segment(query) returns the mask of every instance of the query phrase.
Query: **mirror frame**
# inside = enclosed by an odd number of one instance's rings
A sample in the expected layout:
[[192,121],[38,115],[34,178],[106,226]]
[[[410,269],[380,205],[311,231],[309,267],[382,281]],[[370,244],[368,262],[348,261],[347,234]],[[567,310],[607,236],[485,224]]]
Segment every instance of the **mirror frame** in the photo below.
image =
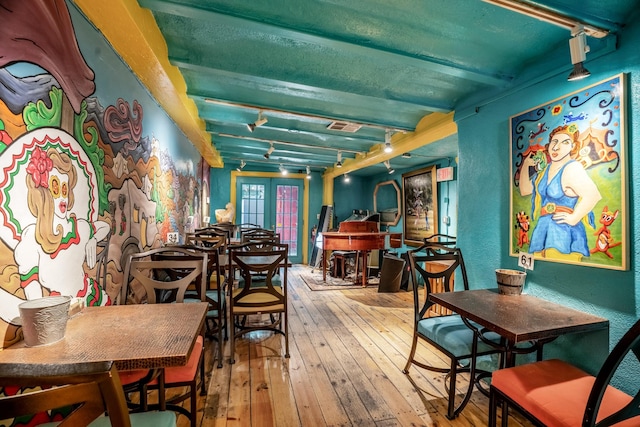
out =
[[388,185],[392,185],[396,191],[397,201],[397,212],[394,221],[388,222],[379,221],[381,225],[393,226],[397,225],[402,215],[401,196],[401,192],[399,186],[394,179],[378,183],[375,188],[373,194],[373,202],[374,212],[379,213],[377,209],[377,202],[376,197],[379,189],[384,186]]

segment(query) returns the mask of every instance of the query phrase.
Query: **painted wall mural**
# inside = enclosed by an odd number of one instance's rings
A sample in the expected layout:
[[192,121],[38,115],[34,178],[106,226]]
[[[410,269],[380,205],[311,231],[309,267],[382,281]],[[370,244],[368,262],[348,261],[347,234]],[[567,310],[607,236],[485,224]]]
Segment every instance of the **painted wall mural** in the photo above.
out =
[[629,256],[627,237],[627,199],[625,115],[625,76],[621,74],[511,117],[511,234],[510,255],[515,256],[522,252],[531,253],[538,260],[620,270],[626,270]]
[[[184,234],[200,226],[201,218],[210,215],[202,203],[208,187],[209,168],[195,149],[80,12],[61,0],[42,0],[31,2],[5,1],[0,8],[0,125],[0,329],[5,347],[21,339],[17,306],[22,301],[52,294],[70,295],[82,299],[88,305],[111,305],[119,293],[124,262],[129,254],[161,245],[170,233]],[[103,271],[101,258],[108,253]]]

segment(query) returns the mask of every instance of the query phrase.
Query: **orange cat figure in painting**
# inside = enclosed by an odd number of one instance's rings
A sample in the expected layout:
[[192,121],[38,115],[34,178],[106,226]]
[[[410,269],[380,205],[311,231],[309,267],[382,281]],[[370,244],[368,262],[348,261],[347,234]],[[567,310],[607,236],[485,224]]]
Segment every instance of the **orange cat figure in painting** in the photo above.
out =
[[523,211],[521,211],[516,214],[517,225],[515,226],[518,231],[518,247],[521,248],[525,243],[528,244],[529,242],[529,238],[528,233],[530,225],[529,216]]
[[610,229],[608,227],[614,222],[620,212],[617,209],[615,212],[609,211],[608,206],[604,206],[599,222],[603,225],[593,234],[597,236],[596,245],[589,253],[593,254],[597,252],[602,252],[610,258],[614,257],[609,251],[610,248],[621,245],[621,242],[613,242]]

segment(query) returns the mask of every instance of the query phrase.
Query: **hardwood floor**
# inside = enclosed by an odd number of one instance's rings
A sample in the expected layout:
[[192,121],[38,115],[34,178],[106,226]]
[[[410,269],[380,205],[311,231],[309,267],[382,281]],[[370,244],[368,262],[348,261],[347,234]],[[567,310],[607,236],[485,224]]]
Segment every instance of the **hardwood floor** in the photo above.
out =
[[[252,333],[237,341],[236,364],[229,365],[230,346],[228,340],[225,344],[223,368],[217,369],[210,358],[216,346],[207,339],[208,394],[198,398],[200,426],[463,426],[487,426],[488,398],[476,391],[468,405],[456,420],[446,419],[446,403],[443,374],[432,373],[413,366],[408,376],[402,373],[412,336],[412,293],[403,291],[396,293],[377,293],[377,287],[343,290],[311,291],[298,274],[307,266],[295,266],[290,269],[289,280],[290,359],[283,358],[284,338],[271,333]],[[446,366],[442,356],[427,346],[421,344],[417,353],[430,360],[441,360],[441,365]],[[513,427],[531,426],[519,417],[511,416],[509,425]],[[188,426],[186,417],[178,416],[178,426]]]

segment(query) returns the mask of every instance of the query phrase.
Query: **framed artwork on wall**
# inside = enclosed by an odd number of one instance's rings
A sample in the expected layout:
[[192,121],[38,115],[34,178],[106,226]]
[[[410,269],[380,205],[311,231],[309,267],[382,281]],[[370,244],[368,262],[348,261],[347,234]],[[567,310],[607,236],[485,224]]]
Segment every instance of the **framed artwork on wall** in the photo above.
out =
[[510,256],[517,256],[522,252],[533,254],[533,259],[620,270],[626,270],[629,257],[627,231],[628,218],[627,199],[625,85],[625,74],[620,74],[511,117],[510,126],[511,167],[510,172]]
[[403,233],[404,245],[419,246],[423,243],[425,238],[437,233],[438,228],[437,223],[438,216],[437,201],[436,165],[407,173],[402,175],[403,191],[403,201],[402,212],[404,212]]

